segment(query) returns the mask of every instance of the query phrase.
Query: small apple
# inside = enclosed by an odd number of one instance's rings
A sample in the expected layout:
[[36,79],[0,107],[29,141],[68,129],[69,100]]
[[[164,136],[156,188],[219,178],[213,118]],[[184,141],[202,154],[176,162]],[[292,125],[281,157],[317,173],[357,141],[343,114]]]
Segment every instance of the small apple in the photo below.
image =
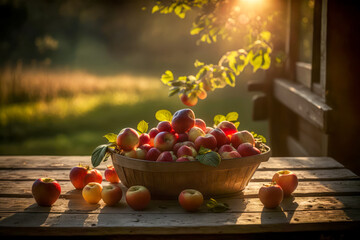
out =
[[195,148],[195,144],[193,142],[189,141],[185,141],[183,142],[179,142],[175,144],[173,148],[173,152],[177,155],[177,152],[180,147],[184,145]]
[[161,153],[162,152],[158,149],[154,147],[150,149],[147,153],[145,159],[151,161],[156,161],[157,159]]
[[119,177],[118,176],[114,167],[112,166],[107,166],[107,168],[106,168],[104,173],[105,177],[106,180],[111,183],[119,183],[120,181]]
[[158,123],[157,128],[159,131],[160,132],[172,132],[173,128],[170,122],[168,121],[162,121]]
[[287,170],[282,170],[275,173],[272,179],[272,181],[278,183],[276,184],[280,185],[283,190],[284,194],[284,196],[290,196],[292,192],[294,192],[298,185],[298,179],[296,175],[296,174],[291,171]]
[[150,203],[151,197],[150,191],[145,187],[143,186],[131,186],[127,191],[125,195],[127,204],[133,209],[137,211],[142,210],[144,210],[148,205]]
[[213,135],[216,138],[217,142],[217,147],[219,148],[224,145],[229,143],[229,139],[228,138],[223,131],[219,128],[211,129],[209,133]]
[[147,152],[153,147],[149,144],[144,144],[138,147],[139,148],[145,150]]
[[229,159],[240,158],[241,156],[236,150],[235,151],[225,152],[224,152],[221,154],[220,155],[222,159]]
[[195,115],[193,111],[191,109],[187,108],[186,109],[182,109],[175,112],[173,116],[171,124],[176,133],[185,133],[195,125]]
[[194,94],[186,95],[188,94],[182,94],[179,96],[181,100],[183,103],[184,104],[191,107],[191,106],[195,106],[196,105],[198,101],[198,97]]
[[206,130],[206,125],[205,121],[199,118],[196,118],[195,121],[195,125],[193,125],[200,128],[205,132]]
[[159,132],[161,133],[157,134],[154,140],[154,147],[158,148],[161,151],[167,151],[172,150],[172,149],[176,142],[176,138],[175,135],[169,132]]
[[197,94],[198,98],[203,100],[204,99],[207,97],[207,92],[203,89],[199,90],[199,92]]
[[146,157],[147,151],[141,148],[137,148],[135,151],[136,153],[136,158],[138,159],[142,159],[143,161]]
[[238,146],[237,150],[242,157],[250,156],[259,154],[262,152],[257,148],[252,145],[253,144],[247,143],[243,143]]
[[139,135],[135,129],[131,128],[126,128],[122,130],[121,130],[117,137],[116,142],[119,147],[125,151],[129,151],[133,149],[138,145],[139,141]]
[[191,156],[187,156],[185,155],[181,157],[180,156],[177,160],[176,158],[176,162],[182,162],[195,161],[195,158]]
[[82,191],[82,195],[85,201],[91,204],[97,204],[101,199],[102,198],[101,193],[103,188],[101,184],[97,182],[90,182],[84,187]]
[[179,133],[178,135],[177,142],[184,142],[189,140],[188,133]]
[[203,132],[207,133],[211,133],[209,132],[215,128],[209,127],[207,126],[205,131]]
[[141,146],[145,144],[149,144],[151,139],[149,134],[145,133],[142,133],[139,137],[139,144],[137,145]]
[[96,182],[100,184],[101,184],[102,180],[102,176],[101,172],[96,169],[89,169],[85,177],[84,178],[84,185],[85,185],[91,182]]
[[255,140],[253,136],[249,131],[245,130],[234,133],[231,137],[231,142],[234,147],[237,148],[240,144],[248,142],[254,146],[255,146]]
[[184,145],[182,146],[178,149],[177,154],[176,154],[178,158],[182,157],[183,156],[190,156],[195,157],[197,154],[197,152],[194,147]]
[[221,129],[224,132],[226,136],[227,136],[231,135],[230,136],[236,132],[237,132],[237,129],[235,125],[234,124],[234,123],[227,121],[223,121],[219,123],[217,127]]
[[207,134],[203,136],[199,136],[195,141],[195,146],[197,150],[199,150],[201,146],[202,146],[209,149],[214,150],[216,149],[217,145],[217,141],[215,137],[211,134]]
[[76,189],[83,189],[84,185],[85,187],[84,180],[84,179],[88,171],[89,167],[85,167],[81,165],[77,165],[79,166],[74,167],[70,170],[69,177],[71,182]]
[[175,162],[177,158],[173,152],[171,151],[165,151],[163,152],[159,155],[159,156],[156,161],[159,162]]
[[203,197],[202,193],[196,190],[192,189],[184,189],[179,195],[178,200],[181,207],[187,211],[192,212],[197,211],[203,203],[204,200]]
[[129,151],[125,151],[123,152],[124,156],[131,158],[136,158],[136,151],[137,150],[133,149]]
[[219,149],[218,152],[220,155],[224,152],[229,152],[236,151],[236,150],[233,146],[229,144],[224,144],[226,145],[222,145]]
[[283,191],[281,187],[277,184],[273,182],[273,183],[263,185],[259,190],[259,191],[258,195],[260,200],[266,208],[275,208],[278,206],[279,206],[283,199]]
[[32,194],[35,200],[39,206],[51,206],[59,197],[61,192],[61,188],[59,184],[55,179],[49,178],[39,178],[33,183],[32,188]]
[[203,130],[201,128],[197,127],[193,127],[189,130],[188,134],[189,136],[189,140],[193,142],[195,142],[196,138],[200,136],[204,136],[205,134]]
[[105,186],[104,186],[101,192],[101,196],[104,202],[109,206],[113,206],[115,205],[121,200],[122,196],[122,190],[120,186],[116,184],[110,184]]

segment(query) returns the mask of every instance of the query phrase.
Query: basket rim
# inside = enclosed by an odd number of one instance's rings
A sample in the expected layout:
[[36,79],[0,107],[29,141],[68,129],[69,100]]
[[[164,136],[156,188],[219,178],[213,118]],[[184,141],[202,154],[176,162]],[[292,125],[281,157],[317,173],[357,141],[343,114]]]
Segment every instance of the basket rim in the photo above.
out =
[[219,165],[216,167],[205,165],[198,161],[180,162],[160,162],[131,158],[122,155],[116,152],[112,149],[109,149],[112,159],[114,165],[117,165],[122,167],[151,172],[176,172],[199,171],[213,171],[222,170],[245,167],[258,164],[262,162],[266,162],[271,156],[271,148],[265,144],[267,151],[260,154],[238,158],[228,159],[222,159]]

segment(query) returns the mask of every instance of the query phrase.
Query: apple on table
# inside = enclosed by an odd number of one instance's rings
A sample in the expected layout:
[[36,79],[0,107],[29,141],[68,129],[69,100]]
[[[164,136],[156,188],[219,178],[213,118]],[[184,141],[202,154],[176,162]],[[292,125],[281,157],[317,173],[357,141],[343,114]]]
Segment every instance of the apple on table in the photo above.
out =
[[295,173],[289,170],[279,170],[281,171],[277,171],[273,176],[272,181],[278,183],[276,184],[280,185],[283,190],[284,194],[285,197],[289,196],[294,192],[298,185],[298,179]]
[[283,199],[284,194],[282,189],[279,185],[274,182],[271,183],[267,184],[266,184],[261,187],[258,194],[260,200],[266,208],[275,208],[279,206]]
[[101,196],[102,190],[103,188],[101,184],[97,182],[90,182],[83,188],[82,193],[83,199],[87,202],[91,204],[97,204],[102,198],[102,194]]
[[181,207],[185,210],[189,212],[194,212],[198,210],[200,208],[204,201],[202,193],[200,191],[193,189],[185,189],[180,193],[178,197],[178,201]]
[[108,185],[104,186],[101,192],[101,196],[103,201],[109,206],[113,206],[117,204],[121,199],[123,194],[122,191],[121,187],[117,184],[111,183]]
[[32,194],[35,200],[39,206],[50,206],[54,204],[59,197],[61,192],[61,188],[59,183],[54,179],[50,178],[39,178],[33,183],[32,188]]
[[134,186],[131,186],[127,191],[125,195],[126,201],[129,206],[133,209],[137,211],[140,211],[145,209],[149,204],[151,199],[151,195],[149,190],[144,186],[138,185]]

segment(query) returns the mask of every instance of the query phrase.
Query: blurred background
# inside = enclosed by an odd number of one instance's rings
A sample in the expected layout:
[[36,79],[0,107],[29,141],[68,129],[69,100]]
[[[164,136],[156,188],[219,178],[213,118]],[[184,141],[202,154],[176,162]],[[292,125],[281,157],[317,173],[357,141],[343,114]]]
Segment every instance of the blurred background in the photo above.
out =
[[[193,65],[196,59],[206,63],[216,63],[226,51],[243,47],[239,37],[230,42],[224,40],[214,44],[195,44],[199,37],[190,35],[190,30],[197,13],[189,14],[184,20],[174,15],[151,14],[152,1],[140,0],[122,1],[78,0],[29,1],[21,0],[0,0],[0,155],[44,154],[51,155],[90,155],[95,147],[106,142],[104,135],[111,132],[118,133],[122,128],[129,127],[136,128],[138,122],[144,120],[149,123],[149,129],[156,126],[155,111],[166,108],[172,112],[186,107],[177,96],[168,97],[168,88],[160,82],[161,75],[167,70],[171,70],[175,76],[195,74],[196,70]],[[226,87],[209,93],[207,99],[199,101],[197,105],[192,107],[197,117],[204,119],[208,125],[213,125],[213,117],[218,114],[225,115],[229,112],[235,111],[239,113],[239,130],[246,129],[265,136],[269,143],[267,121],[252,121],[252,94],[246,91],[246,81],[263,78],[265,73],[262,69],[253,74],[251,68],[237,79],[236,87]]]

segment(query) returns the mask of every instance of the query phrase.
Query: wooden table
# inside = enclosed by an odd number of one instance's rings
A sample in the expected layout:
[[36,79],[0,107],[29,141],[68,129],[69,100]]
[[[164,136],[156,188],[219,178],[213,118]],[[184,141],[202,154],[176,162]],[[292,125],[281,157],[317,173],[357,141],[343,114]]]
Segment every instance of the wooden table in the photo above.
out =
[[[324,234],[333,234],[340,236],[359,231],[360,227],[360,178],[352,172],[334,160],[326,157],[316,158],[272,158],[267,162],[261,164],[246,189],[240,195],[216,200],[230,204],[230,210],[223,213],[212,213],[204,205],[198,213],[188,213],[183,211],[176,201],[153,200],[147,210],[137,212],[128,207],[123,198],[117,206],[111,207],[105,206],[101,200],[99,204],[93,205],[88,204],[81,198],[81,191],[74,189],[69,179],[69,172],[71,168],[79,163],[90,164],[90,156],[0,156],[0,235],[44,236],[48,235],[57,236],[93,236],[98,239],[100,234],[111,237],[146,239],[159,239],[167,237],[174,239],[181,239],[188,234],[203,239],[211,239],[222,234],[221,239],[226,239],[239,234],[243,236],[263,236],[268,233],[277,234],[285,234],[293,231],[292,239],[303,235],[320,236]],[[264,209],[258,198],[258,190],[265,183],[270,182],[273,173],[281,169],[289,169],[296,173],[299,179],[298,187],[291,197],[285,198],[280,207],[273,209]],[[60,184],[62,188],[62,195],[52,207],[39,207],[31,196],[31,186],[36,178],[47,177],[55,178]],[[109,162],[101,164],[98,168],[103,172]]]

